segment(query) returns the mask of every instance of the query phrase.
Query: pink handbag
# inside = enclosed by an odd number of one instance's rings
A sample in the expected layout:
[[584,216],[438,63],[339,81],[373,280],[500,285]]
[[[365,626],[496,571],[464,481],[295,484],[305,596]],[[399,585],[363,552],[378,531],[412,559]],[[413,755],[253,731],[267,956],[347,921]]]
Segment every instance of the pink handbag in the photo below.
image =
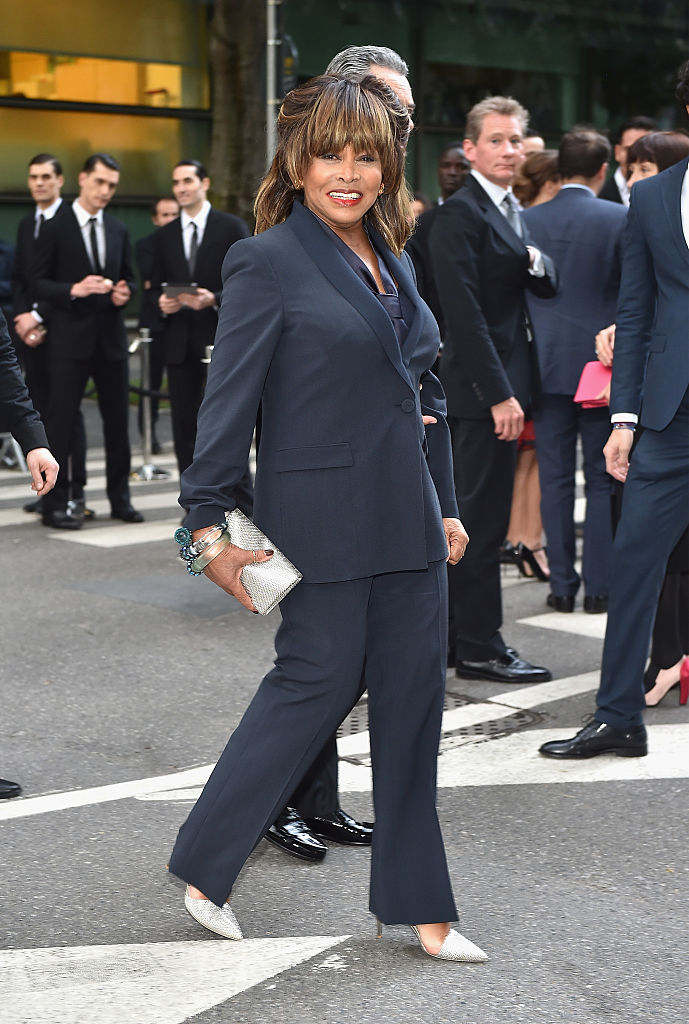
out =
[[610,382],[612,374],[611,368],[605,367],[598,359],[585,364],[581,374],[574,400],[585,408],[606,407],[609,403],[607,399],[597,397],[607,386]]

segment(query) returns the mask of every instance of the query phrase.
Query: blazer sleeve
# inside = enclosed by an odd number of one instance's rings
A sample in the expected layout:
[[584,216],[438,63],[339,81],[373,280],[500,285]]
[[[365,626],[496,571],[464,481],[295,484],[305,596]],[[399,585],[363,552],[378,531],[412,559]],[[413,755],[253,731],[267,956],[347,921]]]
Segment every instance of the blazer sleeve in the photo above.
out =
[[652,255],[647,243],[637,208],[638,196],[633,192],[624,233],[622,270],[616,321],[615,345],[610,405],[610,413],[639,413],[642,399],[644,375],[656,305],[655,276]]
[[445,323],[445,351],[443,357],[457,364],[462,376],[473,385],[475,393],[481,394],[481,404],[487,408],[499,403],[512,396],[514,392],[491,337],[481,303],[480,272],[480,252],[485,225],[476,212],[465,203],[451,202],[444,205],[439,211],[432,229],[430,243],[432,267]]
[[233,245],[225,258],[222,271],[223,289],[217,330],[204,398],[199,412],[196,443],[193,462],[182,475],[179,504],[189,510],[185,523],[189,529],[194,530],[223,521],[225,510],[231,510],[237,505],[232,492],[244,474],[265,380],[282,331],[283,306],[279,278],[261,247],[250,239]]
[[0,428],[9,430],[20,445],[25,455],[35,448],[48,446],[45,431],[38,414],[34,409],[20,371],[18,363],[9,335],[4,315],[0,311]]
[[26,257],[22,227],[21,224],[17,234],[14,263],[12,268],[11,279],[13,304],[15,315],[31,310],[31,303],[28,296],[27,283],[24,271]]
[[434,424],[428,424],[425,429],[428,450],[427,455],[428,466],[438,495],[443,518],[455,518],[459,516],[454,483],[452,449],[450,433],[446,418],[447,409],[445,395],[441,384],[437,377],[429,370],[423,374],[420,381],[421,387],[420,400],[422,415],[431,415],[438,421]]
[[30,273],[30,284],[29,289],[32,300],[43,300],[58,308],[67,309],[71,308],[72,299],[70,293],[72,282],[55,281],[58,252],[60,241],[55,217],[49,222],[44,225],[40,238],[35,246]]
[[122,254],[120,275],[129,287],[130,291],[130,300],[134,297],[138,289],[137,287],[136,276],[133,265],[131,243],[129,233],[123,225]]

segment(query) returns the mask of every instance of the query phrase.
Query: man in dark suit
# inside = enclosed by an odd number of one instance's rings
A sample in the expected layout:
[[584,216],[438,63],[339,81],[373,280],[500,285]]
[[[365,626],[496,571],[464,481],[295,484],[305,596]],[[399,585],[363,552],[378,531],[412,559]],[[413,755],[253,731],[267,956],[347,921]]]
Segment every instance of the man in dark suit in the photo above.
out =
[[[614,540],[608,617],[596,711],[591,721],[572,738],[543,744],[539,752],[552,758],[586,758],[605,753],[643,757],[647,752],[647,739],[642,714],[645,703],[643,677],[658,600],[669,555],[689,525],[689,347],[687,343],[687,311],[689,307],[689,158],[634,186],[623,245],[623,265],[616,324],[614,363],[610,405],[612,431],[605,448],[606,467],[614,478],[625,483],[621,517]],[[682,65],[677,94],[689,114],[689,64]],[[629,461],[633,435],[639,421],[645,427]]]
[[[54,486],[59,467],[47,447],[47,441],[44,429],[37,412],[33,408],[25,383],[22,377],[4,316],[0,311],[0,432],[11,432],[23,450],[32,479],[32,488],[40,498]],[[19,783],[0,778],[0,800],[18,796],[22,792]]]
[[500,633],[502,621],[499,550],[508,527],[516,458],[516,441],[524,426],[524,410],[531,404],[537,372],[525,302],[526,289],[545,298],[555,294],[557,282],[555,269],[549,258],[530,245],[511,195],[510,184],[522,156],[522,139],[529,115],[511,98],[491,97],[469,111],[463,148],[473,168],[462,188],[439,209],[430,237],[431,257],[445,324],[441,375],[447,396],[454,451],[455,481],[458,503],[471,540],[464,560],[450,571],[451,603],[450,657],[454,646],[456,673],[462,677],[511,682],[536,682],[550,679],[550,672],[519,657],[515,649],[507,647]]
[[[34,211],[22,219],[18,225],[16,250],[12,273],[12,282],[14,313],[14,327],[19,345],[19,358],[24,369],[26,382],[33,405],[43,419],[47,418],[50,394],[50,336],[48,332],[50,305],[45,301],[33,302],[31,298],[31,277],[35,247],[46,223],[70,211],[60,196],[64,180],[61,164],[53,154],[41,153],[31,159],[28,168],[28,187],[35,205]],[[69,500],[68,511],[69,519],[94,514],[85,508],[84,491],[86,480],[86,437],[83,416],[79,410],[70,444],[69,457],[63,468],[68,480]],[[42,503],[39,499],[28,503],[23,508],[28,512],[42,512]]]
[[405,247],[413,261],[419,293],[433,313],[439,326],[442,340],[444,332],[442,309],[438,296],[433,274],[429,244],[430,235],[438,209],[462,186],[470,169],[470,165],[459,141],[454,141],[445,146],[439,155],[437,171],[441,194],[436,205],[421,215],[417,220],[414,232]]
[[632,117],[624,121],[620,127],[618,140],[614,148],[614,158],[618,165],[614,173],[603,186],[600,192],[600,198],[620,204],[628,208],[630,201],[630,192],[627,182],[628,167],[627,162],[627,154],[630,147],[637,139],[657,130],[657,124],[652,118],[641,115]]
[[[79,196],[64,216],[45,225],[37,246],[32,277],[35,298],[51,304],[50,403],[46,426],[52,449],[62,466],[67,462],[74,424],[90,376],[96,385],[104,433],[106,460],[106,487],[112,518],[131,523],[143,521],[143,516],[131,506],[129,491],[130,451],[128,431],[128,346],[122,310],[135,289],[128,232],[121,222],[103,212],[116,190],[120,175],[118,162],[109,154],[97,153],[87,159],[79,176]],[[55,489],[44,499],[43,522],[48,527],[81,528],[84,520],[68,516],[68,480],[61,469]]]
[[[184,160],[173,168],[172,189],[180,208],[180,216],[154,234],[152,289],[164,318],[162,333],[171,409],[174,444],[180,474],[191,464],[196,436],[196,422],[205,386],[207,347],[213,344],[222,289],[221,270],[224,257],[233,243],[251,234],[244,221],[232,215],[214,210],[207,199],[210,180],[205,167],[197,160]],[[169,298],[162,289],[164,284],[193,284],[197,286],[195,291]],[[245,493],[240,506],[244,512],[251,512],[251,480],[246,473],[241,485]]]
[[528,300],[540,370],[542,394],[534,419],[542,500],[542,517],[548,544],[551,592],[546,603],[559,612],[572,612],[581,580],[575,566],[576,545],[574,519],[575,480],[577,437],[581,437],[586,499],[582,577],[585,589],[584,611],[591,613],[606,611],[612,538],[610,507],[611,484],[602,453],[609,431],[608,407],[584,408],[573,401],[584,365],[595,358],[594,339],[599,330],[614,321],[621,271],[621,240],[626,220],[625,207],[595,198],[605,179],[610,153],[609,140],[593,130],[575,129],[564,136],[559,147],[559,165],[563,186],[553,200],[527,209],[522,216],[533,241],[553,258],[559,271],[560,287],[557,297],[546,301],[530,295]]
[[[164,359],[163,320],[157,302],[157,295],[152,288],[152,281],[154,270],[154,232],[137,241],[135,248],[135,256],[143,290],[141,298],[139,321],[139,328],[149,329],[151,339],[150,346],[150,386],[152,391],[156,392],[160,390],[164,371]],[[151,213],[152,223],[156,229],[166,225],[179,216],[179,207],[176,199],[170,196],[162,196],[153,203]],[[151,400],[152,454],[160,454],[161,448],[156,433],[156,426],[158,415],[158,399],[154,395]],[[143,434],[143,425],[142,406],[140,402],[139,411],[139,430]]]

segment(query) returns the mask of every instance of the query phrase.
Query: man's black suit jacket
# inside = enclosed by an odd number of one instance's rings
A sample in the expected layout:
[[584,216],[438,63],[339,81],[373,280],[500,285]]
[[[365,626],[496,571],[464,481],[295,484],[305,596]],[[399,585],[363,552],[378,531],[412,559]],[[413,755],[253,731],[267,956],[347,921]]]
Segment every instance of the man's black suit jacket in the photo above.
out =
[[[90,359],[98,346],[107,360],[116,361],[128,358],[127,339],[122,308],[114,305],[109,294],[71,299],[70,291],[73,284],[94,273],[76,215],[69,205],[64,216],[46,223],[36,246],[32,272],[32,294],[39,300],[48,301],[51,305],[50,335],[53,354],[76,360]],[[104,276],[115,282],[125,280],[133,295],[136,289],[128,232],[124,224],[106,213],[104,217],[106,252]]]
[[163,326],[163,320],[157,302],[157,296],[160,292],[155,292],[151,286],[155,265],[155,254],[154,241],[157,230],[136,242],[135,247],[136,262],[141,280],[142,286],[139,320],[139,326],[150,330],[152,334],[161,332]]
[[419,293],[431,310],[438,324],[442,340],[444,333],[444,323],[441,304],[438,295],[433,272],[430,250],[430,238],[433,225],[440,206],[435,206],[421,214],[418,219],[413,233],[407,242],[405,248],[411,258],[414,265]]
[[543,253],[545,276],[537,277],[529,273],[528,237],[520,238],[476,179],[470,174],[461,189],[439,208],[431,232],[430,246],[433,269],[445,323],[444,346],[440,372],[447,396],[449,415],[462,418],[483,419],[491,416],[490,408],[514,395],[525,411],[538,393],[538,365],[530,340],[525,298],[526,289],[543,298],[555,295],[557,290],[557,274],[551,259]]
[[[226,253],[235,242],[250,235],[247,225],[238,217],[211,209],[198,250],[193,279],[194,283],[213,292],[216,296],[216,307],[220,304],[222,289],[221,269]],[[208,308],[200,311],[184,309],[165,318],[163,332],[165,343],[165,362],[171,365],[183,363],[187,358],[204,358],[206,346],[213,344],[218,320],[217,309]],[[191,276],[183,246],[181,222],[179,218],[158,229],[153,235],[154,265],[151,291],[156,303],[163,283],[189,283]]]
[[35,448],[48,446],[45,431],[38,414],[34,409],[21,374],[4,316],[0,310],[0,431],[8,431],[12,433],[25,454]]
[[[33,212],[23,217],[18,226],[15,255],[12,273],[12,288],[14,312],[18,314],[30,311],[34,308],[34,300],[32,296],[32,276],[35,258],[36,242],[34,238],[35,222],[35,214]],[[70,212],[70,204],[63,200],[51,220],[44,223],[44,230],[47,225],[60,219]],[[47,324],[51,309],[50,305],[46,300],[38,301],[36,310]]]
[[598,196],[601,199],[624,205],[623,200],[616,181],[613,175],[605,183]]

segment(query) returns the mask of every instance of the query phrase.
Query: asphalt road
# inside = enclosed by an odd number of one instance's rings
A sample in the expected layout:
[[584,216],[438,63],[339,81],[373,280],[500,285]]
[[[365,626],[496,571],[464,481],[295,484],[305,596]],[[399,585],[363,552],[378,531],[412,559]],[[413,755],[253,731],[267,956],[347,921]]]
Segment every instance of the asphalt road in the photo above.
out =
[[[133,484],[133,501],[148,517],[144,525],[114,524],[107,518],[97,413],[88,405],[92,485],[88,493],[99,519],[74,536],[50,531],[21,510],[24,477],[0,470],[0,570],[3,579],[0,775],[21,781],[25,796],[0,804],[0,1021],[6,1024],[176,1024],[193,1019],[201,1024],[431,1022],[439,1024],[684,1024],[689,1017],[688,941],[689,708],[678,708],[676,690],[648,718],[651,752],[645,760],[602,757],[582,765],[544,761],[536,752],[543,739],[574,732],[593,705],[604,621],[600,617],[546,612],[546,587],[504,571],[506,639],[532,660],[552,668],[554,683],[520,688],[448,678],[449,699],[440,762],[439,810],[464,933],[491,954],[487,965],[436,963],[421,952],[408,929],[390,928],[379,941],[367,910],[368,852],[332,845],[323,865],[306,865],[260,842],[237,882],[233,906],[248,938],[242,944],[215,939],[182,910],[182,886],[164,867],[178,827],[271,659],[277,616],[250,616],[204,579],[187,578],[171,538],[178,516],[175,479]],[[364,716],[342,741],[342,805],[364,819],[372,813]],[[172,468],[169,442],[160,463]],[[160,433],[170,438],[165,413]]]

